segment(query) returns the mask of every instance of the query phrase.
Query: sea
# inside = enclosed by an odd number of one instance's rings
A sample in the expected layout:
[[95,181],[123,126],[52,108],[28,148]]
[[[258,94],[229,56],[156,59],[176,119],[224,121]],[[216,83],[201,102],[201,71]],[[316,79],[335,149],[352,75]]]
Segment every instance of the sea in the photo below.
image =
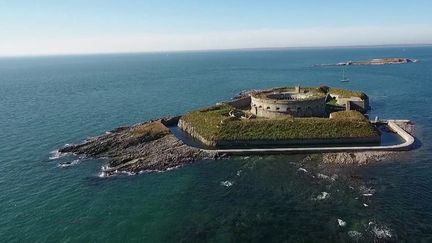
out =
[[[0,58],[0,242],[374,242],[432,242],[432,46],[404,46],[398,47],[286,49],[87,55]],[[236,156],[213,161],[205,160],[165,172],[148,172],[135,175],[122,174],[110,177],[100,177],[101,167],[107,164],[107,160],[75,157],[58,158],[57,149],[67,144],[76,143],[118,127],[137,123],[163,116],[181,115],[190,110],[227,100],[245,90],[294,85],[313,86],[324,85],[363,91],[369,95],[372,109],[369,113],[371,119],[409,119],[415,123],[416,149],[398,154],[389,159],[361,166],[324,164],[318,158],[305,155],[288,155]],[[418,59],[417,63],[375,66],[321,67],[314,64],[334,63],[385,57],[405,57]],[[340,83],[343,69],[350,82]]]

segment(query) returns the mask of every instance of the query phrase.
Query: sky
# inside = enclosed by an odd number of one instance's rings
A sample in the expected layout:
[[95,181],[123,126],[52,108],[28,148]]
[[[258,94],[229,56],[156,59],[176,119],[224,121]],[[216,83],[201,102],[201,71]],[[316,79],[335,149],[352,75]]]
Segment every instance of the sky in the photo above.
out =
[[297,1],[283,0],[146,0],[0,0],[0,56],[75,54],[172,51],[191,50],[209,50],[255,48],[308,47],[407,44],[432,44],[432,0],[364,0],[360,1],[340,0],[301,0]]

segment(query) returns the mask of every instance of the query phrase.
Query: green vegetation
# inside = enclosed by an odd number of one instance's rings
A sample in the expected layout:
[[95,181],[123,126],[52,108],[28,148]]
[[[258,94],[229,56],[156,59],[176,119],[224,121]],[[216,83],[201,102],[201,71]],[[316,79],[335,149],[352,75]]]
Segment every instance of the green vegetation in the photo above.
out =
[[191,112],[181,118],[192,125],[200,135],[209,140],[215,140],[220,132],[220,129],[223,121],[229,119],[228,113],[233,107],[227,105],[223,105],[219,106],[215,106]]
[[[363,117],[363,119],[354,119],[359,117],[353,113],[343,113],[336,115],[339,119],[317,118],[305,118],[259,119],[246,120],[233,118],[228,116],[228,112],[234,108],[228,105],[222,105],[191,112],[182,117],[182,119],[193,126],[199,134],[208,140],[214,141],[221,140],[278,140],[301,139],[321,139],[342,138],[373,137],[378,135],[373,126]],[[349,117],[353,119],[343,119],[340,117]]]
[[357,111],[350,110],[352,111],[343,111],[335,112],[331,113],[331,115],[332,119],[343,120],[354,120],[367,122],[368,121],[364,115]]
[[145,137],[154,138],[154,139],[162,137],[168,134],[169,133],[169,129],[159,121],[155,121],[153,122],[147,123],[133,127],[132,134],[135,137]]
[[327,102],[328,105],[335,106],[337,105],[337,99],[335,97],[331,97]]
[[330,88],[329,91],[329,93],[333,94],[338,95],[344,98],[354,97],[358,97],[362,99],[364,99],[368,96],[364,93],[359,91],[354,91],[342,89],[334,88]]
[[295,118],[297,119],[259,120],[240,120],[233,122],[226,123],[220,130],[219,139],[224,140],[257,140],[261,139],[268,140],[308,139],[332,138],[365,137],[375,136],[376,134],[373,128],[369,123],[363,122],[355,122],[348,120],[332,120],[324,118]]

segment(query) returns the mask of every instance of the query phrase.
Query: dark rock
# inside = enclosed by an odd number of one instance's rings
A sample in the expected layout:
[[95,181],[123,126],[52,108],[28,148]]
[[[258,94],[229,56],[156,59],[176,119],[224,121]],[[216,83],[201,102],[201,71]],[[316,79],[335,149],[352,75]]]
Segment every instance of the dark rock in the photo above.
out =
[[108,158],[108,166],[105,167],[103,172],[108,176],[117,172],[124,172],[137,173],[141,171],[161,171],[191,163],[198,159],[215,158],[217,155],[202,150],[198,148],[188,146],[174,136],[164,124],[170,123],[174,120],[170,118],[165,118],[154,121],[152,121],[127,127],[121,127],[113,130],[106,134],[87,140],[80,144],[70,145],[66,146],[59,150],[61,153],[71,153],[99,158],[105,157]]

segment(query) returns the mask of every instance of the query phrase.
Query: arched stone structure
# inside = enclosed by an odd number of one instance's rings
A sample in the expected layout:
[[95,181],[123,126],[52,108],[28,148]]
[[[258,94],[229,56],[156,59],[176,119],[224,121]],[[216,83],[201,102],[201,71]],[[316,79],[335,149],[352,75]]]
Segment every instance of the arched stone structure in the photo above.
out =
[[299,89],[290,91],[286,90],[281,90],[277,91],[273,90],[256,93],[251,95],[251,112],[258,117],[274,118],[284,116],[307,117],[320,117],[325,115],[326,99],[326,95],[318,92],[311,91],[299,93]]

